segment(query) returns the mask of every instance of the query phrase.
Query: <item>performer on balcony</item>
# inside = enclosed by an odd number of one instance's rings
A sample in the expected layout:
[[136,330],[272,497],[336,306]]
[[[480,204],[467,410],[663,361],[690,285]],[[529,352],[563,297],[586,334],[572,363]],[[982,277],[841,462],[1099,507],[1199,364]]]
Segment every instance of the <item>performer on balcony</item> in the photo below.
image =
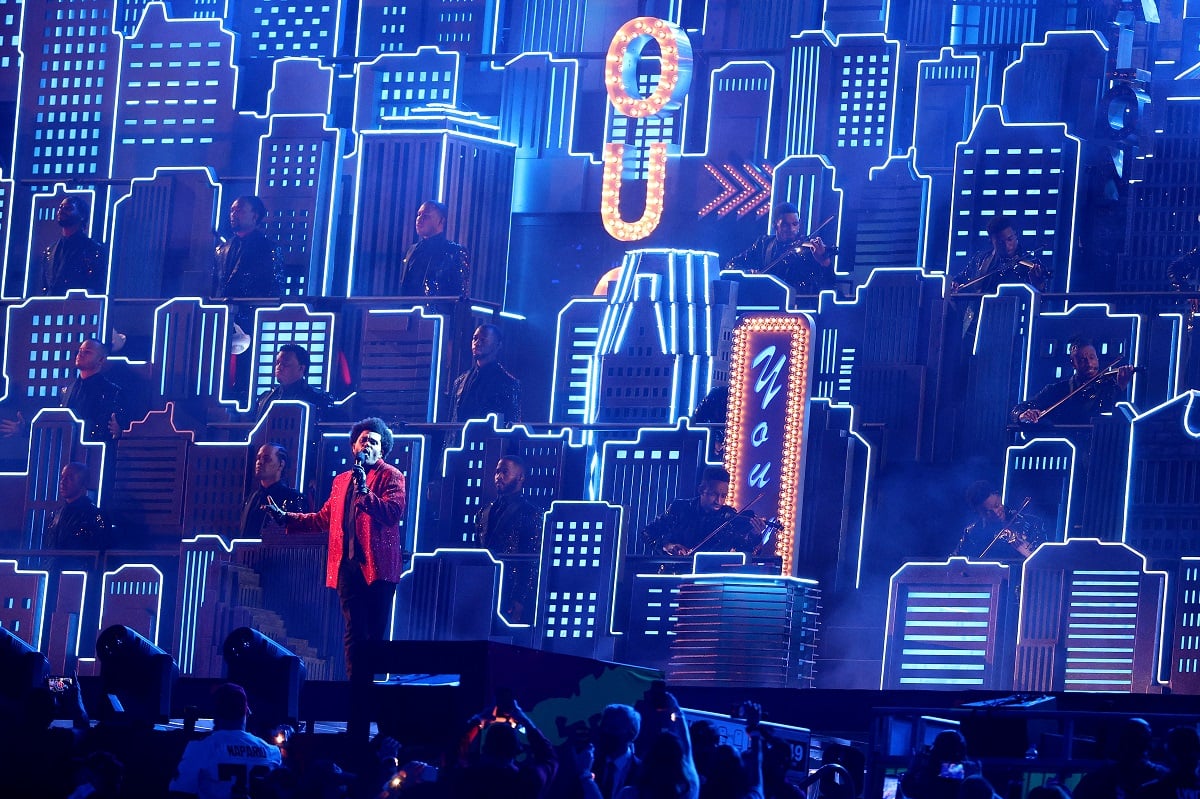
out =
[[[216,251],[215,286],[214,297],[236,300],[246,298],[277,298],[282,296],[281,258],[276,243],[264,233],[261,227],[267,216],[267,210],[261,199],[253,195],[245,195],[237,198],[232,204],[228,215],[233,236],[219,245]],[[253,323],[253,307],[235,303],[233,307],[234,323],[249,333]]]
[[466,248],[455,242],[449,241],[445,233],[448,210],[445,204],[434,201],[426,201],[418,208],[415,227],[418,239],[409,249],[403,261],[400,293],[404,296],[468,296],[470,291],[470,265]]
[[261,446],[256,455],[254,470],[257,486],[248,497],[243,507],[241,534],[243,538],[254,539],[261,538],[265,529],[275,524],[268,509],[273,504],[288,512],[307,513],[310,509],[307,497],[284,482],[283,478],[290,460],[288,450],[281,445],[269,443]]
[[502,426],[521,422],[520,382],[499,361],[499,355],[504,342],[503,335],[497,326],[485,323],[475,330],[471,340],[473,368],[456,377],[453,389],[451,422],[464,422],[485,417],[490,413],[496,413]]
[[811,295],[834,287],[834,274],[832,264],[835,248],[827,247],[821,237],[816,235],[802,236],[798,208],[790,202],[781,202],[774,206],[772,214],[775,233],[762,236],[747,249],[730,260],[725,269],[775,275],[792,286],[797,294]]
[[1048,384],[1032,398],[1015,406],[1011,414],[1017,422],[1025,424],[1086,425],[1095,417],[1107,412],[1111,412],[1131,382],[1136,367],[1126,365],[1100,372],[1096,348],[1090,340],[1076,336],[1069,345],[1068,352],[1073,374],[1068,378]]
[[[515,455],[505,455],[499,459],[495,469],[494,480],[497,496],[494,501],[480,509],[474,520],[479,542],[494,555],[503,560],[505,555],[536,555],[540,553],[542,526],[542,510],[528,500],[523,493],[526,471],[524,460]],[[522,560],[518,562],[505,562],[505,592],[503,614],[509,622],[518,623],[527,620],[527,612],[532,610],[535,597],[538,572],[537,561]]]
[[[103,374],[108,355],[108,347],[95,338],[87,338],[79,345],[74,361],[79,376],[71,383],[61,388],[61,406],[72,410],[84,422],[84,436],[85,440],[113,442],[121,436],[126,419],[120,388]],[[27,420],[19,411],[14,419],[0,420],[0,438],[27,435]]]
[[1025,283],[1040,291],[1046,291],[1052,274],[1035,253],[1021,248],[1019,238],[1015,230],[1015,221],[1010,217],[995,215],[988,220],[986,228],[991,244],[990,248],[978,252],[952,278],[951,292],[967,291],[974,293],[984,293],[991,292],[1002,283]]
[[310,406],[317,422],[323,420],[334,401],[328,393],[310,384],[307,375],[311,360],[309,352],[300,344],[288,343],[280,346],[274,364],[274,375],[277,382],[274,387],[260,396],[256,408],[256,419],[261,419],[266,413],[273,401],[280,400],[298,400],[304,402]]
[[74,361],[79,375],[73,383],[65,388],[62,397],[62,406],[71,409],[84,420],[86,436],[94,440],[111,441],[120,437],[123,425],[123,409],[119,388],[102,374],[108,355],[108,347],[95,339],[90,337],[80,344]]
[[997,560],[1002,561],[1025,560],[1046,538],[1044,524],[1040,518],[1021,510],[1014,512],[1004,506],[999,492],[986,481],[980,480],[969,486],[966,496],[967,502],[977,515],[976,521],[966,527],[953,555],[965,557],[972,560]]
[[79,462],[71,462],[62,468],[58,485],[59,499],[63,504],[43,533],[42,549],[66,549],[70,550],[103,549],[109,544],[110,524],[88,495],[90,471],[87,465]]
[[748,510],[740,514],[736,509],[725,504],[729,489],[729,474],[724,468],[709,466],[704,469],[696,497],[689,499],[677,499],[670,503],[666,511],[641,531],[641,538],[646,545],[648,553],[686,557],[697,551],[715,552],[730,551],[753,552],[763,543],[767,520]]
[[64,296],[69,289],[85,289],[92,294],[103,294],[106,287],[106,274],[105,261],[100,245],[82,231],[88,219],[89,208],[87,203],[79,196],[68,196],[61,201],[56,212],[56,221],[61,229],[61,238],[45,251],[39,294],[51,296]]

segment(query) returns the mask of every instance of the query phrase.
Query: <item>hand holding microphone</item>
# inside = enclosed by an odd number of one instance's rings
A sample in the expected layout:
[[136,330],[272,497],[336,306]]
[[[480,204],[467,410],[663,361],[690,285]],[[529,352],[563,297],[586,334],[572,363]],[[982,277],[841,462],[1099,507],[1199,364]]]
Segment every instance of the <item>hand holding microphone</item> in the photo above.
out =
[[366,475],[365,466],[366,456],[364,452],[360,452],[355,455],[355,463],[352,469],[352,479],[355,485],[355,489],[358,494],[364,495],[368,493],[368,489],[366,483]]

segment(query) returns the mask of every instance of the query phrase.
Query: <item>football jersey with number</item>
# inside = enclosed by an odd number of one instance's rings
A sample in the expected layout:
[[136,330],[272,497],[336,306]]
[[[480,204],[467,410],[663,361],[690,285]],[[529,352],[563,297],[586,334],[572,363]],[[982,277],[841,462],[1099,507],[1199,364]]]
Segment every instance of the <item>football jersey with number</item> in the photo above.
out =
[[170,787],[171,791],[197,795],[202,799],[243,799],[247,796],[252,779],[281,765],[282,759],[279,748],[243,730],[216,730],[206,737],[187,744]]

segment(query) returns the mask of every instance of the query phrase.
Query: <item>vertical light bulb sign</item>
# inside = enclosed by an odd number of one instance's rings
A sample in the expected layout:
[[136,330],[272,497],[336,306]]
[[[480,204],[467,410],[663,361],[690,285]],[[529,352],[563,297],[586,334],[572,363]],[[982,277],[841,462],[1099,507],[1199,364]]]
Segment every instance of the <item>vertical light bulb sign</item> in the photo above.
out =
[[[679,108],[690,86],[692,67],[692,47],[687,33],[670,21],[652,17],[639,17],[628,21],[616,32],[607,51],[605,69],[606,92],[615,111],[635,119],[650,118]],[[660,224],[666,195],[667,142],[651,142],[649,147],[644,210],[640,218],[630,223],[621,217],[622,173],[626,155],[626,145],[616,142],[606,142],[603,151],[603,171],[601,213],[605,230],[618,241],[635,241],[647,238]],[[637,84],[637,66],[643,52],[651,41],[656,42],[660,53],[660,73],[657,85],[648,97],[642,96]]]
[[778,527],[774,534],[775,554],[782,559],[782,574],[795,577],[797,534],[804,478],[804,449],[812,367],[811,346],[813,325],[807,316],[800,314],[748,314],[740,319],[733,335],[727,418],[725,464],[731,478],[728,503],[739,510],[751,509],[757,516],[777,519]]

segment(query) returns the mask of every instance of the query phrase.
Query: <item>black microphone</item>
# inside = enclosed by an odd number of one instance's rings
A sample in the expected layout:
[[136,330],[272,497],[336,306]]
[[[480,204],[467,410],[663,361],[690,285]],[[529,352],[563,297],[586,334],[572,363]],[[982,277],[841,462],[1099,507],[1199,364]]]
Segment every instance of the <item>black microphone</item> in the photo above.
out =
[[355,454],[355,469],[352,474],[352,479],[357,488],[357,492],[361,494],[366,494],[367,490],[365,476],[366,461],[367,457],[365,452],[361,451]]

